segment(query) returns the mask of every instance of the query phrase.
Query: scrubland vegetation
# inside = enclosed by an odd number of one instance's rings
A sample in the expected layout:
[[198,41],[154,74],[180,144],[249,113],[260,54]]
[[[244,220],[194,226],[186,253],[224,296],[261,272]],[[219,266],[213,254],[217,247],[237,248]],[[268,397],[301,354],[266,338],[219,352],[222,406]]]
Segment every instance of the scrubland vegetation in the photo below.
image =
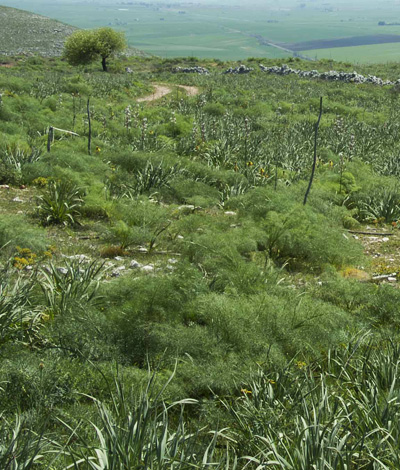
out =
[[[199,63],[211,69],[209,77],[169,73],[172,66],[197,62],[139,58],[111,64],[111,73],[101,73],[96,66],[74,69],[58,59],[13,59],[11,68],[0,68],[0,244],[1,248],[0,295],[0,467],[6,469],[185,469],[198,468],[236,469],[399,469],[399,361],[400,290],[394,284],[369,282],[387,269],[366,253],[360,240],[348,231],[378,230],[392,236],[389,247],[396,270],[400,211],[399,110],[397,89],[273,76],[256,71],[244,76],[220,74],[229,64],[207,61]],[[306,206],[302,204],[312,165],[315,124],[321,95],[325,100],[319,133],[317,171]],[[168,84],[174,91],[160,100],[138,104],[137,97],[152,94],[152,83]],[[189,97],[178,85],[198,86],[198,95]],[[377,70],[375,74],[395,79],[395,67]],[[88,97],[93,142],[88,153]],[[54,138],[47,152],[49,126],[54,127]],[[124,73],[128,65],[135,73]]]

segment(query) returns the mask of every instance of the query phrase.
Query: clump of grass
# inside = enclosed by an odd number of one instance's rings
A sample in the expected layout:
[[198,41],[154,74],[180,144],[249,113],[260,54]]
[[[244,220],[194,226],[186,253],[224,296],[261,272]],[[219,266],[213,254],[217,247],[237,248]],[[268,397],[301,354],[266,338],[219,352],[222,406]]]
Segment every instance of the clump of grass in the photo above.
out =
[[252,381],[242,385],[240,396],[234,403],[223,402],[233,417],[241,452],[251,456],[247,460],[261,466],[273,466],[280,469],[331,468],[341,469],[350,468],[388,468],[398,466],[398,429],[393,425],[399,404],[398,396],[399,386],[396,375],[399,361],[399,348],[395,343],[385,342],[380,345],[366,341],[368,334],[352,340],[349,345],[337,350],[330,350],[323,359],[309,364],[302,359],[294,360],[281,370],[270,373],[261,369]]
[[87,305],[96,301],[99,287],[99,280],[103,271],[103,264],[96,261],[87,263],[79,260],[74,260],[70,261],[65,261],[64,266],[60,267],[52,263],[47,267],[41,269],[41,274],[40,285],[44,296],[45,302],[52,316],[66,313],[72,310],[84,309]]
[[[93,399],[96,406],[99,426],[92,424],[95,432],[95,439],[91,443],[75,429],[69,428],[78,444],[68,446],[67,452],[75,463],[75,468],[86,468],[96,470],[110,468],[126,469],[142,467],[149,468],[183,470],[189,468],[197,469],[210,467],[218,469],[226,468],[224,453],[219,451],[217,443],[227,440],[222,431],[210,431],[209,436],[203,431],[190,429],[185,419],[185,407],[198,404],[196,400],[190,399],[179,400],[170,405],[163,402],[162,395],[173,376],[169,379],[164,387],[157,391],[154,374],[149,379],[145,389],[132,401],[120,381],[116,380],[110,407],[98,400]],[[176,415],[175,420],[170,419],[172,412]]]
[[183,175],[187,172],[179,167],[178,163],[167,168],[161,161],[158,165],[153,165],[153,163],[149,161],[143,169],[139,169],[135,171],[132,176],[132,182],[121,183],[116,175],[106,181],[107,187],[112,196],[120,198],[135,198],[141,194],[153,192],[162,188],[168,188],[172,180],[179,175]]
[[22,340],[34,334],[40,321],[40,311],[31,304],[30,297],[35,285],[35,274],[32,274],[27,277],[20,274],[13,276],[9,269],[5,268],[0,272],[0,345],[11,340]]
[[384,188],[383,190],[379,191],[375,194],[367,197],[365,200],[360,202],[359,211],[359,215],[362,220],[370,222],[376,220],[388,223],[397,222],[400,218],[400,191],[396,189],[392,189],[392,190]]
[[1,424],[0,429],[0,465],[2,469],[19,470],[30,470],[35,468],[42,463],[44,459],[43,452],[50,449],[49,441],[45,440],[43,436],[26,427],[25,423],[18,414],[13,424],[9,423],[5,418],[0,415]]
[[48,243],[44,229],[30,225],[28,217],[19,214],[15,215],[0,215],[0,239],[1,253],[6,259],[15,252],[17,246],[27,248],[36,253],[45,251]]
[[52,180],[47,186],[45,193],[38,197],[37,213],[42,222],[43,225],[58,225],[56,224],[67,225],[71,224],[73,225],[77,223],[77,218],[80,214],[80,209],[84,202],[82,195],[82,189],[74,185],[67,181],[62,181]]

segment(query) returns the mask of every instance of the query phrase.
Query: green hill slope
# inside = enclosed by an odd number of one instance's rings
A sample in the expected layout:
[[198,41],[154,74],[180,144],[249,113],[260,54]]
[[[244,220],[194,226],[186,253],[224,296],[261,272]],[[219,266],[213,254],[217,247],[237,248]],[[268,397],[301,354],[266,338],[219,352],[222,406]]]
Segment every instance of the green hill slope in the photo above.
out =
[[76,28],[37,14],[8,7],[0,6],[0,54],[6,55],[23,54],[38,54],[49,57],[60,55],[62,50],[64,41]]
[[[24,54],[31,55],[33,54],[48,57],[60,56],[62,52],[64,41],[77,28],[38,14],[18,9],[0,6],[0,55],[10,56]],[[129,48],[127,52],[128,56],[141,56],[148,55],[137,49],[133,48]]]
[[[78,69],[59,59],[34,57],[12,60],[13,66],[0,69],[0,469],[53,469],[253,470],[257,469],[379,470],[400,468],[399,383],[400,346],[400,149],[399,86],[320,79],[289,72],[279,61],[262,61],[286,74],[266,73],[251,60],[242,64],[192,59],[118,58],[104,74],[100,62]],[[312,187],[306,205],[302,204],[314,162],[314,138],[321,97],[323,101]],[[358,69],[394,80],[400,75],[393,65]],[[294,69],[327,71],[328,62],[290,61]],[[349,71],[348,64],[332,63],[332,69]]]

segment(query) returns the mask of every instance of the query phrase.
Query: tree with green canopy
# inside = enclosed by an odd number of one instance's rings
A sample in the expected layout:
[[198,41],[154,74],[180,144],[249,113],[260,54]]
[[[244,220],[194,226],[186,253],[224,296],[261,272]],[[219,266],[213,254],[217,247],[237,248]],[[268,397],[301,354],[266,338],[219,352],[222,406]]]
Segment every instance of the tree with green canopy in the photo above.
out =
[[108,27],[91,30],[81,30],[77,31],[67,38],[64,47],[64,56],[69,64],[74,65],[82,65],[90,63],[101,58],[102,67],[103,71],[107,71],[107,59],[114,54],[123,50],[126,46],[126,41],[123,33],[118,32]]

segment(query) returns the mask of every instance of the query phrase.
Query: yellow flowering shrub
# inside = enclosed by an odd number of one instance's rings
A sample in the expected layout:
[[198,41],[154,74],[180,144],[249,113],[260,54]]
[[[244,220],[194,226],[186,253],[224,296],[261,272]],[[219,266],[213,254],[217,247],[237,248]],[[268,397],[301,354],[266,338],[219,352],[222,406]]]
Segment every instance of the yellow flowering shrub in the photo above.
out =
[[22,248],[17,246],[16,248],[18,253],[14,258],[13,262],[13,266],[21,270],[28,266],[31,266],[35,264],[37,257],[38,256],[34,253],[28,248]]

